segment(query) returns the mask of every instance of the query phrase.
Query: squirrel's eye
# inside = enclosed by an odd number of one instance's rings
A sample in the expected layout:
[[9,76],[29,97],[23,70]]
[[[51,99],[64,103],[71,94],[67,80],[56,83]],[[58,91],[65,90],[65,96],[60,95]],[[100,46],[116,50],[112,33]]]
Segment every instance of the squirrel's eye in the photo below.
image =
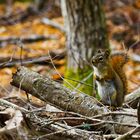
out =
[[92,64],[96,63],[95,62],[94,58],[92,61]]
[[101,57],[100,56],[99,61],[103,61],[103,58]]

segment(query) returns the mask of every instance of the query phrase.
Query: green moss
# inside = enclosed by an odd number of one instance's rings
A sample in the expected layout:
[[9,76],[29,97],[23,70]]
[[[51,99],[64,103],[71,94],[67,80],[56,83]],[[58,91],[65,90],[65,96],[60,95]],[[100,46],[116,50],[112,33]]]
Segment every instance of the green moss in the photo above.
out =
[[[64,85],[69,88],[73,90],[74,90],[74,88],[79,90],[89,95],[93,95],[93,75],[91,73],[94,71],[89,67],[85,68],[84,67],[84,71],[83,69],[78,69],[76,72],[72,69],[67,69],[65,75]],[[84,83],[86,84],[81,84]]]

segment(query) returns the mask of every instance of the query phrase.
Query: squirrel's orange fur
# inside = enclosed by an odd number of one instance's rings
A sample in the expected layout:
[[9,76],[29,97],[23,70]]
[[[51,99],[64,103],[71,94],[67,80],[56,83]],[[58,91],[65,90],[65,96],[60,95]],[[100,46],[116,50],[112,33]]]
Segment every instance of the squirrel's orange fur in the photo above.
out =
[[119,53],[115,53],[110,56],[111,58],[111,64],[116,73],[118,74],[122,81],[124,86],[124,95],[128,94],[127,93],[127,86],[128,88],[126,76],[123,69],[124,63],[125,65],[128,61],[128,57],[126,53],[122,52],[117,52]]
[[111,60],[110,58],[111,64],[116,73],[118,74],[122,81],[124,86],[124,95],[128,94],[127,93],[127,86],[128,88],[127,84],[127,80],[123,69],[124,63],[125,65],[128,61],[128,57],[126,53],[120,52],[119,53],[113,54],[111,56]]

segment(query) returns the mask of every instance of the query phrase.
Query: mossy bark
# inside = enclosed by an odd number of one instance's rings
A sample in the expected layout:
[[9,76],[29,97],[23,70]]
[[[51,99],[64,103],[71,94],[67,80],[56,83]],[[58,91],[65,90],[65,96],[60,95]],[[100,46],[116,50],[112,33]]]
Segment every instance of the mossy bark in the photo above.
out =
[[[62,12],[64,17],[65,25],[67,32],[67,65],[66,72],[65,74],[66,78],[71,78],[79,81],[83,81],[88,76],[88,80],[84,81],[87,84],[93,85],[93,76],[89,76],[89,74],[93,71],[91,66],[90,68],[90,61],[96,50],[100,48],[104,49],[109,47],[105,22],[105,18],[101,3],[101,0],[61,0]],[[79,89],[87,94],[92,95],[93,91],[93,88],[83,84],[81,88],[79,85]],[[66,81],[68,81],[63,83],[67,86],[70,87],[67,83],[68,82],[74,86],[78,86],[78,83],[66,79]]]
[[[92,86],[93,80],[93,70],[90,68],[88,67],[84,69],[85,70],[79,68],[76,73],[75,71],[74,73],[73,69],[67,69],[65,74],[65,78],[64,85],[69,88],[73,90],[73,91],[77,90],[76,91],[78,90],[82,92],[87,93],[92,96],[93,94],[93,84]],[[71,77],[71,79],[67,79],[67,77]]]

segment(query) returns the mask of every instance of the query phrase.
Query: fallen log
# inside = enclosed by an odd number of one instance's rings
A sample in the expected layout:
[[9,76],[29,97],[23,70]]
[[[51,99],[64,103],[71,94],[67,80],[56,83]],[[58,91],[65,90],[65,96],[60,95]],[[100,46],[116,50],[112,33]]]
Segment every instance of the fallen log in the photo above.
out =
[[101,107],[97,105],[97,101],[93,98],[88,96],[84,94],[80,94],[76,92],[73,92],[68,89],[62,85],[54,81],[47,77],[45,78],[37,73],[30,70],[24,67],[20,67],[17,72],[13,76],[13,82],[12,80],[11,84],[17,87],[19,87],[19,86],[21,82],[21,89],[22,89],[36,97],[42,100],[50,103],[56,106],[65,110],[70,111],[76,112],[87,116],[93,116],[104,112],[108,110],[103,107]]
[[[87,95],[83,93],[79,93],[68,89],[59,83],[56,82],[47,77],[45,77],[45,78],[37,73],[30,70],[24,67],[20,67],[14,75],[13,73],[13,79],[11,83],[13,85],[20,88],[38,98],[55,106],[64,110],[71,111],[81,114],[85,116],[92,117],[101,114],[106,113],[111,111],[109,110],[108,110],[106,106],[99,104],[99,102],[94,98]],[[102,126],[106,126],[108,130],[115,131],[115,133],[123,134],[137,127],[138,126],[137,119],[137,117],[120,114],[121,115],[113,114],[109,116],[105,116],[101,119],[105,120],[102,124],[101,122]],[[101,129],[101,126],[99,122],[99,126],[97,125],[95,126]],[[127,110],[132,113],[132,110],[128,109]],[[124,110],[122,109],[121,108],[120,112]],[[106,122],[106,120],[109,120],[109,121]]]

